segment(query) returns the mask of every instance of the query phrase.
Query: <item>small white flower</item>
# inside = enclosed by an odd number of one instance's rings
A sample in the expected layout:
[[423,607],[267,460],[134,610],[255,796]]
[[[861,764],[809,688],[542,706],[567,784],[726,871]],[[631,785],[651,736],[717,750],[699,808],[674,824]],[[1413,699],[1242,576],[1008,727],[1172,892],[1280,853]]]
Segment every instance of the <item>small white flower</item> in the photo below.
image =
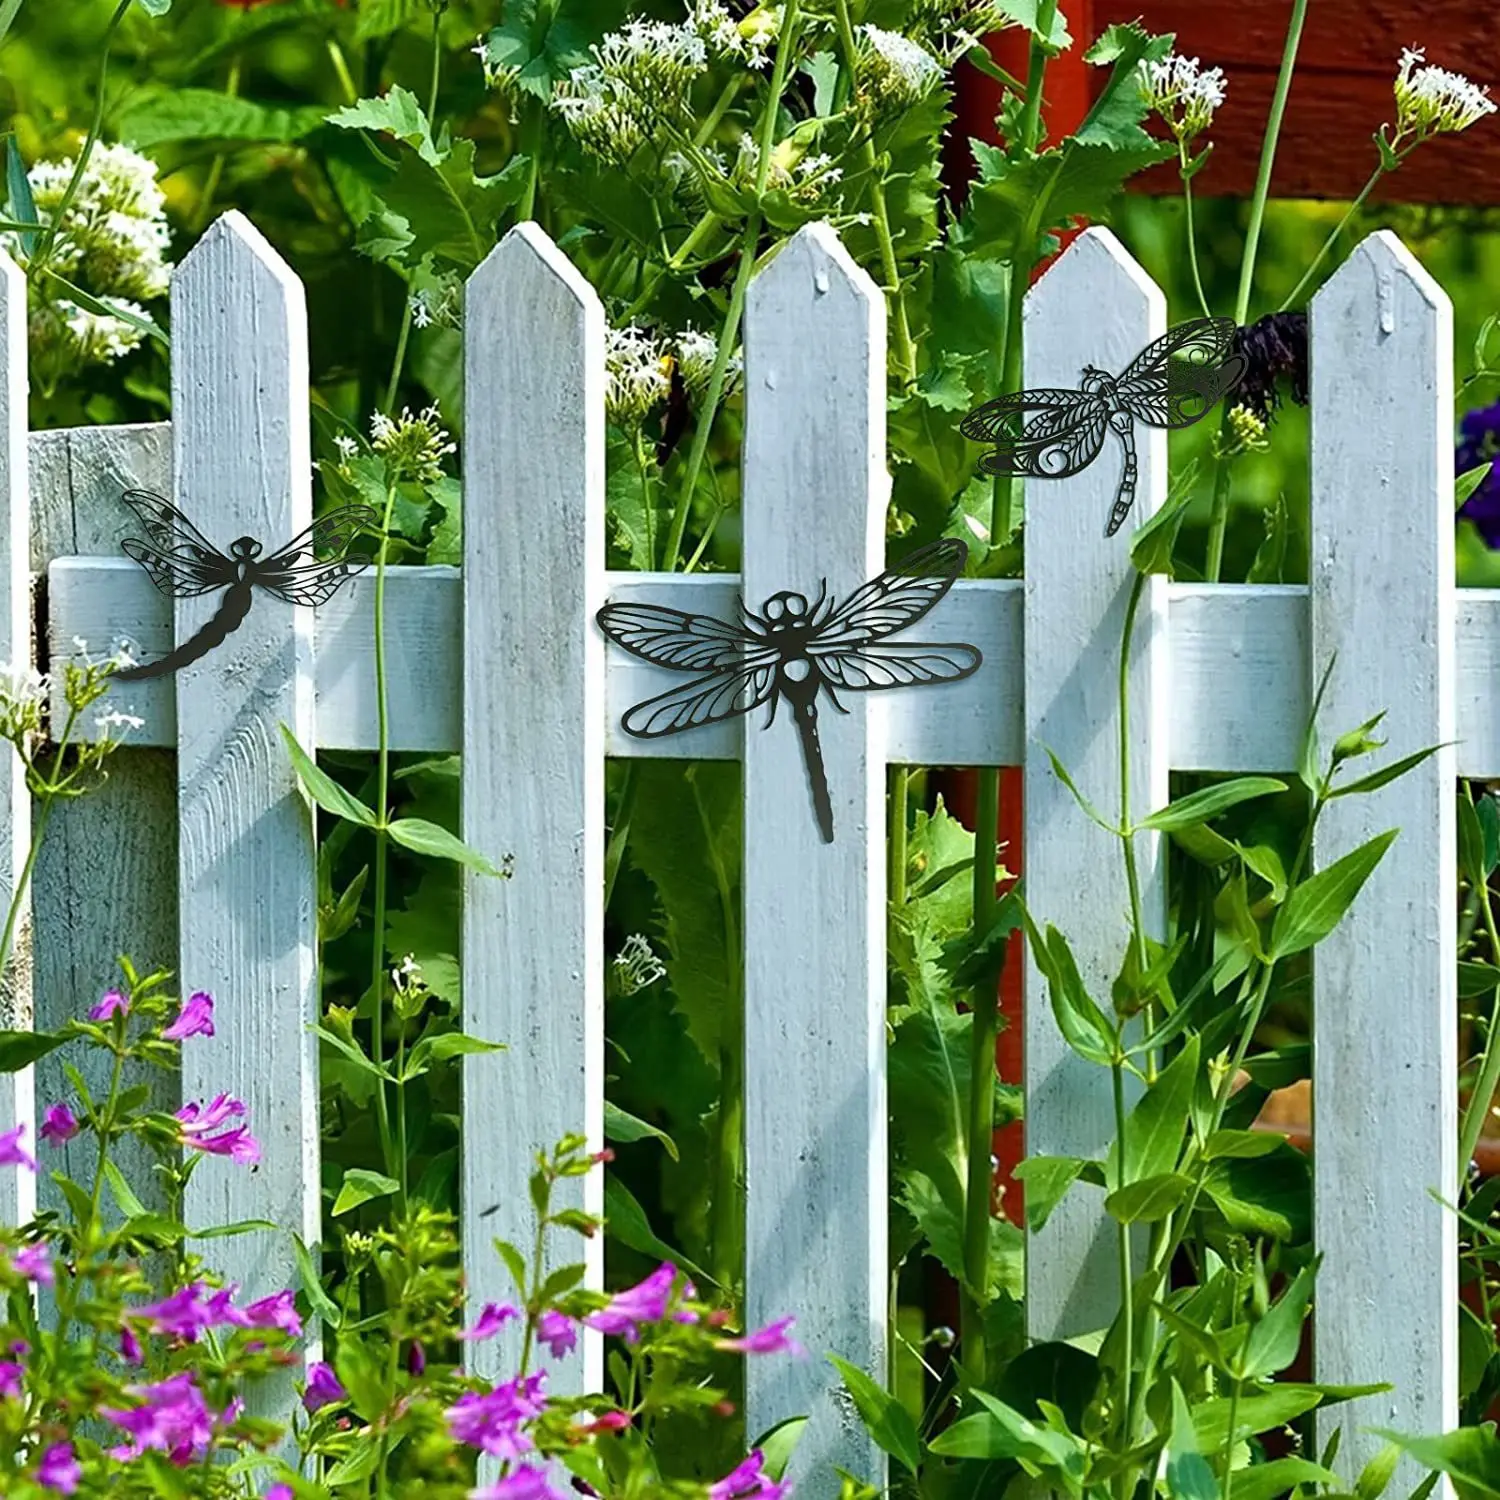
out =
[[708,52],[722,56],[738,57],[743,55],[746,44],[734,19],[721,0],[693,0],[684,25],[702,40]]
[[342,462],[346,463],[354,458],[360,449],[357,440],[348,434],[340,433],[334,436],[333,441]]
[[783,5],[760,6],[741,21],[738,28],[745,48],[745,59],[750,68],[760,68],[772,60],[783,22]]
[[666,970],[644,935],[637,933],[628,937],[614,963],[623,994],[629,996],[639,992],[665,976]]
[[1496,112],[1496,105],[1488,96],[1488,89],[1478,87],[1463,75],[1430,65],[1425,65],[1425,51],[1419,48],[1403,49],[1394,86],[1397,109],[1396,136],[1413,134],[1420,140],[1439,133],[1455,133],[1466,129],[1485,115]]
[[919,101],[943,76],[943,66],[925,48],[905,35],[865,23],[860,29],[863,41],[862,61],[866,84],[877,107],[902,107]]
[[1211,124],[1214,113],[1226,98],[1227,82],[1221,68],[1203,69],[1198,58],[1170,54],[1163,59],[1141,65],[1140,86],[1148,107],[1165,122],[1180,141],[1192,140]]
[[144,726],[145,720],[135,715],[112,709],[96,717],[95,722],[99,736],[103,738],[117,738],[109,733],[113,729],[138,730]]
[[638,427],[655,407],[666,398],[670,390],[670,366],[667,352],[655,338],[634,324],[609,329],[606,335],[606,361],[607,383],[605,400],[607,420],[626,431]]
[[371,415],[371,448],[386,459],[389,470],[397,476],[431,484],[442,477],[441,459],[456,452],[456,446],[442,424],[440,411],[434,403],[415,416],[405,407],[397,421],[378,411]]

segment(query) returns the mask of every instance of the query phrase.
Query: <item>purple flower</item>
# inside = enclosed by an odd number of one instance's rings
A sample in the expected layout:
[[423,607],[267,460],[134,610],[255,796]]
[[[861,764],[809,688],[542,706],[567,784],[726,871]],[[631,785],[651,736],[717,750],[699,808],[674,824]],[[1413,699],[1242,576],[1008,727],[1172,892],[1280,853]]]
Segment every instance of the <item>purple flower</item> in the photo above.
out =
[[75,1458],[71,1443],[64,1441],[49,1447],[43,1455],[36,1471],[36,1478],[41,1485],[63,1495],[72,1495],[81,1481],[81,1469]]
[[37,1164],[34,1158],[20,1146],[19,1141],[26,1128],[23,1122],[11,1130],[0,1135],[0,1166],[17,1165],[24,1165],[34,1172],[37,1172]]
[[457,1336],[460,1340],[481,1341],[495,1336],[508,1320],[519,1318],[520,1312],[513,1305],[486,1303],[483,1308],[478,1319],[472,1328],[461,1331]]
[[60,1101],[51,1105],[44,1116],[44,1121],[39,1131],[39,1137],[53,1144],[60,1145],[78,1134],[80,1129],[78,1122],[67,1105]]
[[264,1500],[294,1500],[294,1493],[290,1486],[284,1483],[277,1483],[266,1492]]
[[546,1471],[523,1465],[488,1487],[469,1491],[470,1500],[569,1500],[551,1487]]
[[218,1311],[211,1300],[204,1301],[202,1294],[207,1289],[200,1283],[193,1283],[170,1294],[159,1302],[129,1310],[126,1315],[145,1324],[150,1331],[166,1336],[191,1342],[196,1340],[200,1331],[226,1319]]
[[308,1376],[303,1399],[304,1408],[312,1415],[324,1406],[348,1400],[348,1395],[331,1366],[321,1361],[314,1361],[308,1367]]
[[301,1320],[294,1307],[294,1291],[284,1290],[249,1305],[234,1318],[241,1326],[260,1327],[274,1326],[283,1330],[294,1337],[300,1335],[302,1328]]
[[54,1284],[54,1272],[48,1247],[42,1241],[26,1245],[11,1258],[11,1269],[27,1279],[50,1286]]
[[522,1422],[540,1416],[547,1405],[541,1390],[547,1372],[539,1372],[533,1376],[515,1378],[485,1393],[467,1392],[445,1413],[451,1437],[502,1459],[516,1459],[535,1448],[532,1439],[519,1429]]
[[1267,314],[1252,325],[1236,327],[1232,344],[1233,351],[1246,359],[1246,371],[1233,399],[1235,403],[1248,409],[1264,422],[1269,422],[1281,399],[1280,383],[1286,383],[1294,402],[1304,406],[1308,404],[1308,317],[1305,311]]
[[242,1101],[221,1093],[207,1107],[191,1102],[175,1113],[179,1122],[181,1142],[185,1147],[211,1154],[226,1155],[237,1161],[247,1163],[260,1161],[260,1148],[245,1126],[236,1126],[214,1135],[231,1117],[245,1115],[246,1107]]
[[537,1327],[537,1339],[546,1345],[554,1359],[561,1359],[576,1347],[577,1337],[573,1321],[565,1315],[549,1308],[540,1315]]
[[709,1500],[780,1500],[791,1493],[790,1481],[778,1484],[763,1472],[763,1452],[757,1448],[725,1478],[710,1485],[708,1490]]
[[90,1020],[101,1022],[108,1020],[117,1013],[128,1014],[130,1003],[126,996],[117,989],[107,990],[101,999],[88,1013]]
[[[1455,474],[1462,474],[1500,456],[1500,401],[1490,406],[1473,410],[1465,414],[1460,424],[1460,437],[1455,456]],[[1489,548],[1500,548],[1500,472],[1493,468],[1456,514],[1460,518],[1474,522]]]
[[786,1352],[805,1356],[806,1350],[787,1335],[787,1331],[794,1322],[795,1318],[787,1317],[772,1323],[763,1328],[743,1336],[716,1340],[715,1345],[717,1349],[754,1354]]
[[[615,1295],[604,1309],[588,1315],[584,1320],[587,1326],[607,1335],[623,1335],[628,1343],[636,1343],[639,1337],[639,1323],[658,1323],[665,1317],[677,1271],[671,1263],[663,1263],[655,1272],[635,1286]],[[696,1315],[692,1314],[678,1321],[696,1321]]]
[[124,1361],[131,1364],[141,1364],[143,1355],[140,1344],[132,1329],[126,1323],[121,1330],[121,1356]]
[[20,1397],[21,1392],[21,1377],[24,1372],[24,1366],[14,1361],[6,1360],[0,1362],[0,1398]]
[[153,1384],[126,1386],[126,1393],[142,1401],[140,1406],[132,1408],[99,1407],[99,1414],[122,1428],[130,1435],[130,1442],[108,1451],[111,1457],[122,1460],[135,1459],[148,1450],[162,1451],[179,1466],[202,1458],[214,1436],[214,1423],[190,1369]]
[[215,1032],[212,1018],[213,998],[205,992],[196,992],[183,1004],[178,1016],[161,1034],[163,1039],[178,1041],[196,1035],[214,1036]]
[[414,1376],[419,1376],[425,1371],[426,1365],[425,1349],[420,1341],[414,1339],[408,1352],[407,1363],[408,1372]]

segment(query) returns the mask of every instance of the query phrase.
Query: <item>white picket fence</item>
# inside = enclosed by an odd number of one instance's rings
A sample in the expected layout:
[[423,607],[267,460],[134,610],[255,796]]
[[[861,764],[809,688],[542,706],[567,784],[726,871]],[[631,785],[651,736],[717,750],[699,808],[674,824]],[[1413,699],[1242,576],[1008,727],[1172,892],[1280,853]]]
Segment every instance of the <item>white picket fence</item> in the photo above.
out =
[[[619,730],[624,709],[681,679],[607,650],[592,615],[611,596],[724,614],[782,589],[848,591],[884,566],[886,361],[883,299],[825,225],[803,229],[752,284],[745,329],[744,578],[605,573],[604,315],[595,293],[535,224],[516,227],[473,276],[467,291],[464,568],[398,568],[388,582],[392,748],[463,753],[462,837],[492,858],[514,853],[514,880],[467,879],[463,924],[463,1027],[512,1050],[464,1060],[463,1240],[473,1306],[510,1292],[491,1237],[530,1242],[526,1172],[534,1152],[570,1130],[602,1143],[604,762],[606,755],[743,759],[748,1323],[793,1313],[812,1360],[751,1362],[747,1418],[751,1434],[799,1411],[813,1414],[793,1468],[809,1500],[836,1494],[832,1462],[879,1480],[886,1470],[821,1358],[831,1350],[880,1375],[887,1345],[884,770],[887,763],[1024,766],[1025,872],[1032,909],[1068,932],[1090,989],[1105,995],[1122,951],[1127,900],[1117,849],[1051,774],[1045,744],[1104,807],[1117,793],[1117,643],[1131,572],[1125,538],[1101,538],[1116,474],[1113,453],[1074,479],[1031,487],[1024,581],[962,581],[914,636],[974,642],[985,656],[976,676],[938,689],[855,696],[820,723],[838,839],[819,841],[794,734],[734,721],[644,745]],[[1379,1446],[1355,1424],[1435,1432],[1456,1417],[1456,1224],[1428,1192],[1454,1193],[1456,1166],[1455,776],[1500,775],[1500,592],[1453,590],[1451,307],[1448,300],[1394,236],[1368,238],[1314,302],[1311,587],[1149,585],[1131,663],[1134,808],[1166,803],[1169,769],[1272,772],[1294,767],[1316,673],[1339,652],[1322,723],[1339,732],[1385,708],[1390,755],[1458,740],[1376,795],[1335,803],[1318,830],[1319,864],[1392,825],[1401,836],[1317,961],[1316,1376],[1329,1382],[1394,1381],[1394,1394],[1340,1408],[1346,1469]],[[194,1177],[186,1216],[195,1226],[261,1216],[318,1238],[316,911],[312,828],[276,726],[324,749],[375,746],[371,573],[316,612],[261,604],[226,644],[174,678],[123,685],[113,701],[145,717],[138,745],[176,748],[175,788],[157,749],[122,751],[111,789],[84,804],[36,886],[39,1025],[91,1000],[144,928],[174,922],[183,984],[215,993],[217,1033],[183,1048],[183,1096],[240,1095],[266,1154],[258,1172],[209,1159]],[[166,602],[119,549],[119,489],[140,483],[170,492],[211,539],[290,537],[310,521],[308,366],[303,288],[242,216],[225,214],[174,276],[171,453],[162,426],[39,434],[25,441],[24,282],[3,268],[4,656],[25,656],[28,555],[48,575],[51,660],[128,635],[151,657],[200,626],[216,601]],[[1026,301],[1026,384],[1070,387],[1086,363],[1116,370],[1167,325],[1164,297],[1107,231],[1089,230],[1039,282]],[[1079,1189],[1028,1247],[1028,1326],[1039,1338],[1083,1333],[1110,1318],[1116,1287],[1097,1196]],[[1112,1129],[1108,1077],[1067,1053],[1031,965],[1027,965],[1027,1133],[1031,1153],[1098,1154]],[[288,1238],[260,1232],[213,1245],[228,1274],[255,1296],[295,1282]],[[25,847],[26,795],[8,761],[0,877],[2,895]],[[1162,502],[1167,483],[1164,436],[1141,433],[1139,522]],[[1142,839],[1149,921],[1165,927],[1164,858]],[[593,1339],[553,1388],[597,1388],[602,1350]],[[5,1077],[0,1119],[32,1117],[30,1078]],[[25,1174],[0,1180],[6,1216],[29,1212]],[[494,1374],[517,1352],[506,1337],[480,1355]],[[589,1284],[600,1284],[602,1245],[587,1244]],[[574,1201],[602,1209],[597,1173]]]

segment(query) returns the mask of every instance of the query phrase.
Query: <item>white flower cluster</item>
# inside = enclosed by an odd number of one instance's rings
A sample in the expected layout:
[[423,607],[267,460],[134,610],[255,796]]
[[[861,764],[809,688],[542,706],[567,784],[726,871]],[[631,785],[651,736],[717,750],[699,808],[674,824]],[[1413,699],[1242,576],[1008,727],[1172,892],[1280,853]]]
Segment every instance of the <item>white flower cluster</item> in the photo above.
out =
[[[458,451],[449,433],[442,425],[440,410],[432,404],[415,417],[407,407],[396,420],[377,410],[370,418],[371,448],[385,459],[390,472],[396,476],[432,484],[442,477],[441,459]],[[342,442],[335,438],[341,455],[349,456],[346,448],[347,438]]]
[[[90,154],[78,189],[60,222],[58,216],[77,158],[37,163],[27,172],[39,222],[59,227],[46,263],[87,292],[114,300],[126,311],[143,317],[143,302],[166,295],[171,269],[166,257],[169,239],[164,196],[156,180],[157,164],[126,145],[98,143]],[[110,364],[139,345],[145,335],[138,326],[121,317],[85,310],[67,297],[50,278],[38,276],[30,282],[30,332],[33,369],[44,389],[51,389],[62,376],[92,365]],[[24,265],[28,259],[19,232],[6,236],[6,249]],[[10,202],[9,216],[20,219],[19,205]]]
[[[766,180],[768,190],[783,190],[794,202],[817,203],[842,177],[842,171],[828,154],[802,154],[794,141],[789,138],[774,147]],[[728,172],[729,182],[743,190],[754,190],[760,158],[760,147],[752,134],[746,130],[739,138],[736,158]]]
[[865,24],[860,29],[860,82],[877,111],[904,108],[921,100],[941,79],[945,71],[943,64],[914,39],[900,33]]
[[1463,75],[1426,63],[1424,49],[1405,48],[1402,53],[1394,86],[1397,109],[1397,137],[1410,134],[1422,139],[1436,134],[1460,132],[1496,110],[1496,105],[1488,96],[1488,89],[1478,87]]
[[1198,58],[1171,54],[1159,61],[1142,63],[1140,73],[1141,91],[1150,109],[1165,122],[1179,141],[1188,142],[1207,129],[1217,108],[1223,104],[1227,90],[1225,75],[1220,68],[1203,69]]
[[[706,392],[719,347],[713,335],[690,327],[671,339],[664,339],[635,324],[608,328],[606,338],[606,413],[609,423],[627,432],[638,428],[669,395],[674,362],[690,399],[699,399]],[[732,356],[727,367],[726,385],[732,383],[742,369],[740,355]]]
[[913,34],[923,36],[946,67],[950,67],[984,36],[1015,24],[1014,18],[998,0],[916,0],[908,13],[907,26]]
[[667,970],[644,935],[637,933],[629,936],[613,961],[623,995],[628,997],[650,986],[665,976]]

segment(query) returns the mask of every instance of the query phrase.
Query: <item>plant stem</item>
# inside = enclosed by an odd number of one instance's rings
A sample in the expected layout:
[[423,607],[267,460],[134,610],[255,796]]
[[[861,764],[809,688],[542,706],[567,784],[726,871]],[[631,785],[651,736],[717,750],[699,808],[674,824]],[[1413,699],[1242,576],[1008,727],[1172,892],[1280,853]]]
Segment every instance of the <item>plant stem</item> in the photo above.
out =
[[[1131,1445],[1134,1416],[1134,1402],[1132,1398],[1132,1380],[1134,1356],[1132,1247],[1130,1225],[1118,1221],[1116,1225],[1124,1354],[1120,1376],[1122,1384],[1120,1409],[1123,1419],[1122,1445],[1127,1451]],[[1117,1057],[1111,1064],[1112,1092],[1117,1148],[1121,1180],[1123,1176],[1126,1122],[1123,1061]],[[1123,1500],[1131,1494],[1127,1470],[1120,1475],[1119,1492]],[[1124,1185],[1119,1180],[1113,1187]]]
[[[1201,311],[1205,317],[1212,317],[1202,281],[1196,239],[1191,179],[1184,174],[1182,178],[1189,263],[1194,286]],[[1179,144],[1180,160],[1185,156],[1184,148]]]
[[1223,1453],[1223,1500],[1231,1500],[1233,1477],[1232,1461],[1241,1389],[1241,1381],[1235,1378],[1232,1382],[1229,1404],[1228,1422]]
[[1382,162],[1376,168],[1323,244],[1296,285],[1280,305],[1277,311],[1284,312],[1297,300],[1354,216],[1363,206],[1368,196],[1385,172],[1385,166]]
[[385,396],[383,409],[389,415],[393,412],[402,374],[412,322],[412,301],[409,292],[404,300],[396,350]]
[[739,329],[764,217],[758,204],[765,194],[771,162],[779,103],[786,83],[799,17],[800,0],[788,0],[784,7],[769,95],[761,123],[755,189],[756,206],[749,212],[741,239],[739,262],[726,318],[694,434],[694,438],[662,565],[665,571],[676,571],[683,537]]
[[[1496,990],[1487,1029],[1479,1075],[1464,1112],[1460,1134],[1457,1193],[1461,1199],[1466,1190],[1468,1166],[1473,1157],[1500,1078],[1500,989]],[[1479,890],[1480,905],[1486,933],[1489,939],[1492,963],[1500,954],[1500,939],[1493,914],[1487,881]]]
[[906,766],[892,765],[889,770],[888,819],[889,852],[888,871],[888,901],[897,908],[906,904],[906,875],[908,856],[909,773]]
[[432,53],[429,98],[429,104],[427,114],[429,125],[435,133],[441,70],[442,48],[440,31],[443,12],[442,8],[434,8],[432,18]]
[[350,74],[343,52],[335,38],[331,36],[327,38],[326,48],[337,79],[345,95],[346,101],[350,106],[358,102],[359,93]]
[[[226,153],[221,150],[214,155],[192,218],[193,223],[200,232],[207,223],[226,159]],[[237,97],[241,76],[241,57],[236,53],[230,64],[225,85],[226,97]]]

